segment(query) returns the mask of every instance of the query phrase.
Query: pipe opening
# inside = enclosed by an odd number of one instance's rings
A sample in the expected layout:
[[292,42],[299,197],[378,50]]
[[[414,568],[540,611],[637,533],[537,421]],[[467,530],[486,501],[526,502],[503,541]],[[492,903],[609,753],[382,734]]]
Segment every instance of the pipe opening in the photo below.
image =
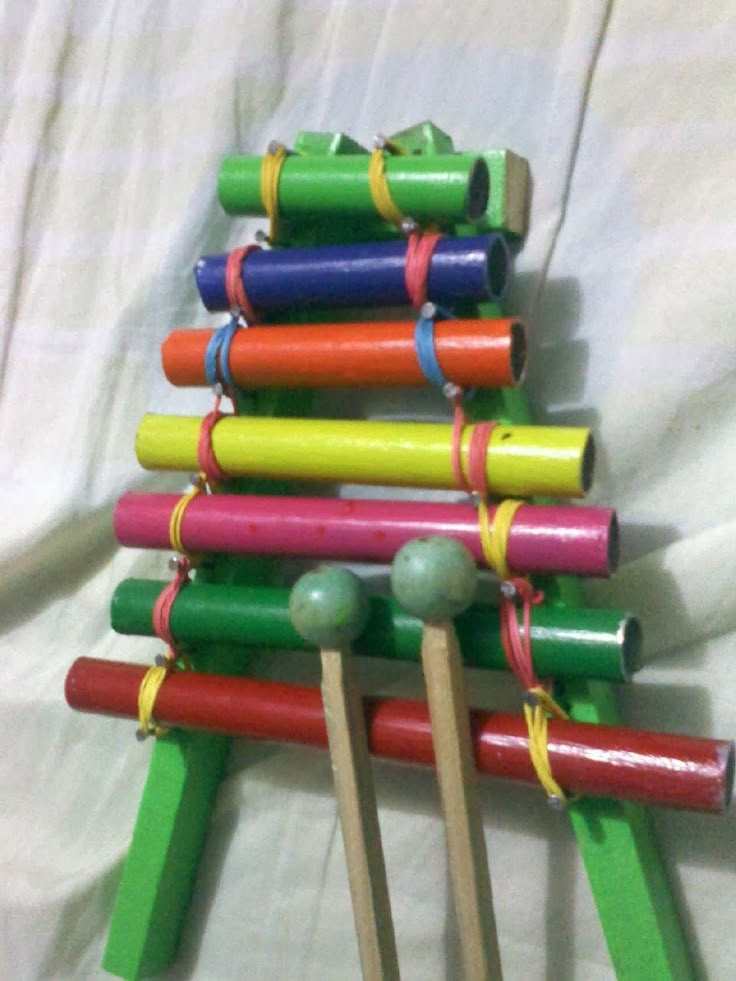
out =
[[616,512],[613,512],[609,525],[608,532],[607,565],[609,575],[615,573],[619,567],[620,549],[620,541],[619,524]]
[[495,300],[499,299],[504,291],[507,281],[509,269],[509,257],[508,248],[502,235],[494,235],[489,245],[486,264],[486,276],[488,289],[491,299]]
[[484,216],[487,210],[490,190],[490,177],[487,165],[484,159],[480,157],[474,161],[469,174],[468,185],[467,214],[470,221],[477,222]]
[[632,677],[642,666],[642,645],[643,635],[641,626],[637,618],[633,616],[628,616],[619,623],[618,633],[621,644],[621,676],[624,681],[629,681]]
[[514,384],[518,384],[522,381],[524,374],[526,365],[527,349],[526,330],[524,325],[519,321],[515,321],[511,324],[510,333],[510,366],[512,379]]
[[733,794],[734,778],[736,766],[736,759],[735,754],[734,745],[732,742],[728,748],[724,776],[724,789],[723,810],[725,811],[731,803]]
[[587,493],[590,489],[593,480],[595,465],[595,445],[592,435],[588,435],[582,456],[581,467],[581,488],[583,493]]

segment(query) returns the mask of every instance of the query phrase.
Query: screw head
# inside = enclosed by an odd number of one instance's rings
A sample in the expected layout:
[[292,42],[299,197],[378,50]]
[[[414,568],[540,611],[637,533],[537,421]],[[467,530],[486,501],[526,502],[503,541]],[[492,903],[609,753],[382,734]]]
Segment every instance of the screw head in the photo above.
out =
[[547,797],[548,806],[553,810],[557,812],[561,812],[565,810],[566,805],[564,799],[558,795],[552,794]]
[[433,320],[437,313],[437,308],[435,304],[429,301],[421,305],[420,313],[421,317],[428,320]]

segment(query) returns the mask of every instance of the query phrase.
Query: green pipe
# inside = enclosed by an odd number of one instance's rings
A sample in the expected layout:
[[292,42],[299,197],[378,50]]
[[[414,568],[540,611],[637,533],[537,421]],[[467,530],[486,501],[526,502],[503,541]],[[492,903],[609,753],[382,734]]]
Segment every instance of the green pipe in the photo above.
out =
[[[485,215],[489,197],[489,171],[485,160],[477,154],[460,153],[441,156],[385,155],[385,173],[391,196],[400,212],[421,222],[478,221]],[[376,213],[368,182],[369,158],[366,154],[329,157],[303,156],[292,154],[284,160],[279,178],[279,215],[287,219],[332,215],[374,217]],[[225,159],[218,174],[218,198],[226,213],[237,215],[265,215],[260,191],[261,157],[232,156]]]
[[[639,666],[640,628],[635,618],[619,611],[539,606],[532,613],[532,646],[535,668],[540,676],[626,681]],[[279,588],[193,584],[183,590],[175,601],[170,620],[173,635],[184,644],[210,642],[301,650],[314,649],[292,628],[288,613],[288,590]],[[373,597],[368,627],[352,646],[358,654],[398,660],[419,660],[422,623],[404,613],[391,598]],[[493,606],[475,606],[454,621],[467,666],[505,670],[506,664],[501,644],[497,612]],[[125,634],[152,635],[152,608],[165,583],[129,578],[118,585],[111,602],[112,629]]]

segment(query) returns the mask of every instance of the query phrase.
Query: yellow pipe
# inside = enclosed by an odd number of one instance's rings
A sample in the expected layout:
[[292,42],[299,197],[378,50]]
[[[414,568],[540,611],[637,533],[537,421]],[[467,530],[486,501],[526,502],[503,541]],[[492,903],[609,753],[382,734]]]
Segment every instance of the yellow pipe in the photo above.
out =
[[[216,424],[212,436],[213,452],[222,469],[230,476],[253,476],[385,485],[448,488],[455,488],[451,458],[452,426],[445,424],[246,417],[225,417]],[[498,425],[492,432],[487,454],[488,483],[493,495],[580,497],[587,491],[592,479],[594,449],[590,431],[584,428]],[[147,414],[140,424],[136,440],[136,454],[142,467],[156,470],[196,470],[200,418]],[[462,456],[465,472],[472,426],[468,424],[462,436]]]

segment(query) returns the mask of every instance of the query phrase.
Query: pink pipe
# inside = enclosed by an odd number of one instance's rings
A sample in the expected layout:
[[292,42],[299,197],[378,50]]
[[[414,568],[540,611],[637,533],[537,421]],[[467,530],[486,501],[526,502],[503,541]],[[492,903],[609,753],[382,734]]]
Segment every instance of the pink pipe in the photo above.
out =
[[[390,562],[400,547],[414,537],[443,534],[462,540],[480,564],[484,564],[476,510],[472,505],[386,500],[358,500],[214,494],[195,498],[187,507],[182,524],[182,543],[192,553],[221,552],[236,554],[258,554],[363,561]],[[614,510],[584,507],[524,505],[515,513],[509,535],[506,561],[515,573],[607,576],[616,569],[618,554],[618,531]],[[169,528],[170,515],[179,497],[175,495],[129,493],[118,501],[113,520],[116,537],[123,546],[170,549]],[[489,505],[490,521],[496,508]]]

